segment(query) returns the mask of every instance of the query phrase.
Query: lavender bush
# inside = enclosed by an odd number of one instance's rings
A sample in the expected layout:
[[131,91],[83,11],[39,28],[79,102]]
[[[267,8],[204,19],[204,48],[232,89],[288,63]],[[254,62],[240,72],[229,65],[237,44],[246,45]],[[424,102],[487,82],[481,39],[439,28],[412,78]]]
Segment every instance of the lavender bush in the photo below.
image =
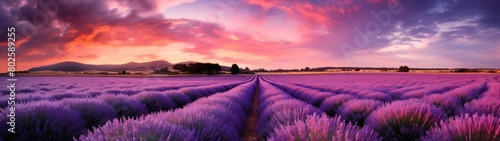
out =
[[443,121],[435,127],[428,131],[426,136],[422,137],[421,141],[422,140],[427,141],[434,141],[438,140],[443,141],[496,141],[500,140],[500,119],[496,117],[489,115],[481,115],[475,114],[471,116],[467,114],[454,118],[446,122]]
[[306,141],[304,140],[315,141],[315,140],[322,141],[344,140],[355,141],[377,141],[381,140],[376,133],[372,130],[366,127],[360,128],[351,124],[343,122],[340,117],[333,118],[329,118],[325,115],[317,116],[319,115],[309,115],[304,121],[300,120],[295,120],[292,124],[288,125],[281,125],[269,136],[268,141],[280,141],[301,140]]
[[477,98],[485,91],[487,90],[486,83],[482,82],[478,82],[454,89],[443,94],[448,95],[450,95],[455,96],[461,100],[461,104],[464,104]]
[[103,125],[107,121],[117,117],[115,112],[112,108],[111,106],[110,106],[102,100],[98,99],[82,98],[67,98],[62,100],[62,102],[66,104],[73,110],[79,113],[82,118],[86,121],[86,127],[87,129],[91,129],[93,127],[99,126]]
[[15,118],[15,135],[6,130],[10,127],[6,123],[11,120],[6,116],[11,112],[7,108],[0,111],[0,121],[4,125],[0,126],[0,136],[5,140],[71,140],[75,136],[80,135],[85,128],[85,122],[76,111],[71,110],[69,107],[60,102],[50,101],[37,101],[24,104],[19,104],[13,107],[16,109]]
[[94,131],[85,136],[82,136],[78,139],[84,141],[107,140],[161,140],[184,141],[189,141],[198,140],[195,135],[195,132],[176,125],[171,124],[163,120],[152,116],[147,117],[136,120],[120,120],[116,119],[112,121],[107,123],[103,126],[99,128],[94,129]]
[[175,91],[171,90],[172,91],[167,91],[163,92],[166,96],[170,97],[173,102],[175,102],[178,107],[182,107],[192,102],[190,98],[186,95],[183,93],[179,91]]
[[341,106],[344,103],[352,99],[356,99],[356,97],[351,95],[343,94],[338,94],[325,99],[321,105],[320,104],[320,109],[328,115],[330,116],[334,116],[338,113],[336,113],[337,108]]
[[480,99],[471,101],[471,102],[465,104],[464,113],[467,113],[471,115],[475,114],[482,115],[490,115],[498,117],[500,116],[500,100],[491,98],[482,98]]
[[374,100],[368,99],[363,99],[361,100],[351,100],[345,103],[339,108],[337,112],[340,117],[344,120],[348,121],[360,126],[364,126],[364,122],[367,117],[376,109],[383,104],[382,102]]
[[432,104],[443,110],[447,115],[449,117],[457,115],[459,115],[463,110],[460,99],[459,99],[455,96],[440,94],[433,94],[422,98],[422,100]]
[[118,117],[135,117],[140,116],[147,113],[145,105],[143,104],[138,100],[131,97],[127,95],[123,95],[119,94],[120,95],[107,94],[103,94],[99,96],[96,98],[103,100],[111,106],[116,113]]
[[446,119],[446,115],[438,108],[428,103],[415,99],[396,101],[385,105],[372,112],[372,113],[366,120],[366,125],[373,129],[381,136],[386,140],[415,140],[419,138],[429,129],[433,126],[434,123]]
[[136,99],[138,100],[145,105],[146,109],[149,113],[154,112],[168,110],[173,109],[177,107],[177,104],[173,102],[171,98],[164,94],[159,92],[142,92],[140,93],[132,96]]
[[289,100],[283,100],[272,104],[265,109],[260,115],[258,127],[259,134],[264,138],[268,136],[274,129],[280,125],[287,125],[291,124],[294,120],[301,120],[305,119],[307,115],[317,114],[321,114],[321,111],[316,108],[301,101],[293,99]]

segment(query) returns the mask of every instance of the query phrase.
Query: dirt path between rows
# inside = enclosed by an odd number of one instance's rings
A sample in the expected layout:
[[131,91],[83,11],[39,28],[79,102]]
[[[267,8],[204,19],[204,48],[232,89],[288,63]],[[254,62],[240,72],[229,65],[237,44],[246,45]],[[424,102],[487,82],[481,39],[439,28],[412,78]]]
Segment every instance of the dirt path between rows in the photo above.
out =
[[257,132],[258,118],[259,118],[257,113],[258,103],[259,87],[257,85],[255,92],[252,104],[252,109],[250,115],[248,116],[247,123],[244,130],[242,135],[242,139],[245,141],[255,141],[259,140],[259,137]]

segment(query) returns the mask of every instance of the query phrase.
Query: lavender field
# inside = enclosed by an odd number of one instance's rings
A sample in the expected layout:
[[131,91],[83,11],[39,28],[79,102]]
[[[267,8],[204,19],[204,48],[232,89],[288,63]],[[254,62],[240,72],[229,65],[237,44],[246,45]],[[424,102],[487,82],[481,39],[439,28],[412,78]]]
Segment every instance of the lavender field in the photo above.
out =
[[[454,140],[487,141],[500,140],[500,76],[488,74],[437,74],[369,73],[357,74],[342,73],[336,74],[256,75],[187,76],[171,77],[19,77],[16,88],[15,105],[15,134],[8,132],[9,112],[8,102],[10,90],[1,88],[0,119],[0,140],[165,140],[182,141],[205,140],[211,141],[254,140],[286,141],[291,140],[309,140],[313,141],[348,140],[368,141],[375,140],[429,140],[450,141]],[[8,82],[1,82],[5,87]]]

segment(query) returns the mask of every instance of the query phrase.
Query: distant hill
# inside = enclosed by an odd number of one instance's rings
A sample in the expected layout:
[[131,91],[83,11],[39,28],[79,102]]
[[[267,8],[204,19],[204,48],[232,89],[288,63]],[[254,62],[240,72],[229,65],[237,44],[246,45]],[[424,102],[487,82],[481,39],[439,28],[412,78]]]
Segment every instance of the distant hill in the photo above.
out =
[[[29,72],[44,71],[66,71],[70,72],[85,71],[101,71],[116,72],[120,72],[124,70],[131,71],[151,71],[162,68],[167,67],[171,69],[174,64],[164,60],[156,60],[158,61],[142,62],[144,63],[131,62],[124,64],[108,64],[104,65],[86,64],[81,63],[77,62],[68,61],[44,66],[36,67],[32,68],[28,70]],[[230,67],[226,66],[221,66],[223,71],[229,71]],[[186,63],[184,64],[193,63],[197,63],[197,61],[187,61],[179,63]]]
[[110,65],[112,64],[105,65],[101,65],[85,64],[77,62],[72,62],[70,61],[57,63],[55,64],[38,67],[35,67],[28,70],[29,72],[40,71],[83,71],[96,70],[100,71],[119,72],[124,70],[143,71],[147,71],[167,67],[172,68],[173,64],[167,61],[161,60],[157,60],[159,61],[154,61],[141,63],[131,62],[124,64]]

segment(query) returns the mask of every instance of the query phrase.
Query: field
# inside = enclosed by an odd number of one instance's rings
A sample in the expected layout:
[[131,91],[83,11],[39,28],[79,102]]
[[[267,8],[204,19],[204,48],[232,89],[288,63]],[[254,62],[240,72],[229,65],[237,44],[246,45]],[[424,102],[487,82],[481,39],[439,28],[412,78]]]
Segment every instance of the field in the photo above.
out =
[[245,75],[159,77],[20,77],[17,83],[15,99],[15,135],[7,130],[13,126],[6,124],[13,119],[7,115],[11,114],[8,102],[11,97],[7,82],[2,82],[0,110],[0,140],[176,140],[220,140],[224,141],[237,140],[269,140],[274,141],[297,140],[357,140],[361,141],[380,140],[500,140],[500,75],[488,74],[419,74],[397,73],[341,73],[333,74]]

